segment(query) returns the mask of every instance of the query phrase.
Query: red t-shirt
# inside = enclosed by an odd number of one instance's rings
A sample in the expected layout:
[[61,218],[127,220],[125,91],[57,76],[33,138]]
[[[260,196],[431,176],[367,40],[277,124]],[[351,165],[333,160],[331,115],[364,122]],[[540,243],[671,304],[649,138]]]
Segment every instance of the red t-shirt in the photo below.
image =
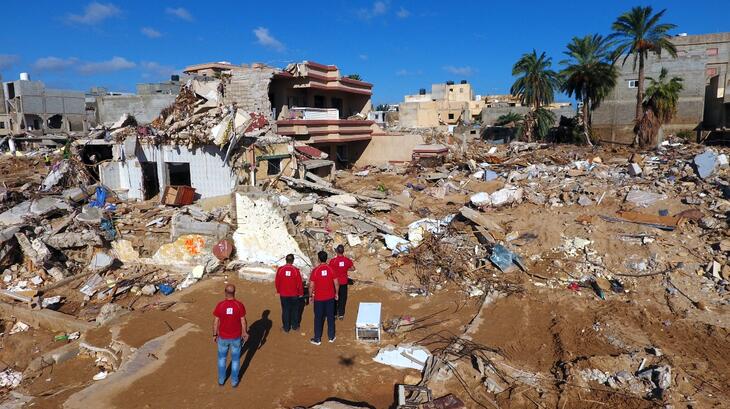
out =
[[213,315],[219,318],[220,323],[218,330],[218,337],[225,339],[234,339],[242,336],[242,327],[241,318],[247,314],[244,306],[239,300],[231,299],[233,300],[224,300],[218,303],[214,310]]
[[347,285],[349,280],[348,274],[348,270],[352,268],[353,264],[352,260],[348,258],[343,255],[338,255],[330,260],[329,265],[335,272],[337,276],[340,285]]
[[301,275],[299,269],[292,265],[287,264],[278,268],[275,279],[275,287],[280,296],[287,297],[303,296],[303,287]]
[[312,271],[309,280],[315,284],[314,291],[314,301],[326,301],[335,298],[335,292],[334,281],[337,277],[336,274],[328,264],[321,264]]

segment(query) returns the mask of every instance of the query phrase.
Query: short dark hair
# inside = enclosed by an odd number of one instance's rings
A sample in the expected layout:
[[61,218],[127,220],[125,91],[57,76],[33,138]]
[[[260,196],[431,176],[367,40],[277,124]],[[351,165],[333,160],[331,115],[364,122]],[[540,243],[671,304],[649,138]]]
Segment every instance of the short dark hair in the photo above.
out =
[[336,249],[337,254],[343,254],[344,252],[344,246],[341,244],[337,246]]
[[288,264],[292,264],[294,262],[294,258],[295,259],[293,254],[287,254],[286,257],[286,261]]
[[328,258],[328,255],[326,251],[323,250],[318,252],[318,257],[320,262],[326,262]]

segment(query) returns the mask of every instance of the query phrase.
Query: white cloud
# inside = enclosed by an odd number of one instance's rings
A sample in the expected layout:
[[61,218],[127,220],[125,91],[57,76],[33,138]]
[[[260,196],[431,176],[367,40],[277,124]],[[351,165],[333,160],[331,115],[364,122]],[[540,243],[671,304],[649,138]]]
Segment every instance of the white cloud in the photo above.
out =
[[135,63],[122,57],[115,56],[111,60],[96,62],[89,62],[82,64],[79,68],[79,72],[86,75],[90,75],[102,73],[105,73],[129,69],[136,67]]
[[92,25],[99,23],[107,19],[121,14],[121,10],[112,3],[104,3],[92,2],[86,6],[82,14],[68,14],[66,17],[66,22],[73,23]]
[[375,17],[383,15],[387,12],[388,8],[388,3],[379,0],[374,2],[371,8],[362,8],[357,11],[357,16],[364,20],[369,20]]
[[185,21],[193,21],[194,19],[191,13],[186,9],[182,7],[172,8],[169,7],[165,9],[165,12],[170,15]]
[[276,51],[281,52],[285,50],[286,48],[284,44],[270,34],[268,28],[263,27],[259,27],[255,29],[254,28],[253,32],[257,39],[257,43],[265,47],[270,48]]
[[53,56],[49,56],[40,58],[35,61],[32,66],[34,70],[39,71],[62,71],[67,69],[78,63],[80,61],[74,57],[65,58],[61,58]]
[[142,77],[149,78],[155,78],[168,79],[172,75],[180,72],[181,71],[171,66],[161,64],[157,62],[151,61],[140,62],[140,66],[144,72]]
[[402,19],[409,17],[411,14],[411,12],[403,7],[399,7],[401,8],[396,12],[397,17],[401,18]]
[[442,68],[448,72],[455,75],[470,76],[474,74],[477,70],[469,66],[458,67],[456,66],[446,66]]
[[0,54],[0,69],[7,69],[11,67],[16,64],[19,60],[19,57],[16,55],[4,54]]
[[369,56],[366,54],[361,54],[357,57],[360,59],[364,61],[368,60]]
[[398,76],[408,76],[421,75],[423,72],[420,70],[412,71],[405,69],[401,69],[397,71],[396,71],[395,75]]
[[162,36],[162,34],[158,31],[150,27],[144,27],[140,29],[141,33],[149,38],[158,38]]

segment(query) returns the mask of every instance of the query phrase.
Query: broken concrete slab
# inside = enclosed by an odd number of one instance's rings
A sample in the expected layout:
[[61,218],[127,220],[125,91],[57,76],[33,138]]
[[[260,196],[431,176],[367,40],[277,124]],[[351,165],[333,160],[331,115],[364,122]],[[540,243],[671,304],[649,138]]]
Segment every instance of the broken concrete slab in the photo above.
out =
[[59,197],[48,196],[35,200],[32,202],[29,210],[32,215],[40,217],[46,216],[52,213],[62,211],[72,211],[72,206],[68,204],[65,200]]
[[359,203],[355,196],[347,194],[339,194],[341,195],[336,195],[325,198],[324,200],[327,204],[332,205],[336,205],[355,206]]
[[470,208],[466,207],[461,207],[460,212],[464,217],[488,230],[495,232],[504,233],[504,230],[499,224],[492,220],[486,215],[478,212]]
[[228,235],[230,228],[229,224],[211,221],[207,222],[198,221],[188,215],[180,213],[176,213],[172,218],[171,223],[171,240],[174,240],[181,236],[191,234],[209,236],[219,239],[223,239]]
[[46,244],[57,249],[67,249],[84,247],[88,245],[97,246],[102,246],[103,242],[100,236],[95,231],[89,230],[84,230],[80,232],[65,232],[56,234],[44,240]]
[[77,215],[76,220],[80,222],[92,225],[96,225],[100,224],[103,216],[103,212],[100,208],[87,205],[82,207],[82,212]]
[[625,201],[633,204],[640,207],[647,207],[659,201],[666,200],[667,196],[664,194],[659,194],[647,191],[637,190],[632,190],[626,195]]
[[317,201],[312,199],[306,199],[308,200],[290,201],[286,206],[287,212],[292,213],[297,213],[309,211],[313,208]]
[[390,345],[380,349],[377,354],[373,359],[376,362],[402,369],[410,369],[423,370],[427,361],[431,356],[430,351],[426,348],[410,344],[401,344],[396,346]]
[[707,178],[713,174],[717,166],[717,154],[710,150],[706,150],[706,151],[702,153],[695,156],[693,160],[694,165],[698,176],[703,179]]
[[0,226],[12,226],[21,224],[25,223],[30,213],[31,201],[27,201],[19,204],[0,214]]
[[328,206],[329,211],[339,216],[346,217],[350,217],[354,218],[360,215],[360,213],[358,210],[346,205],[341,204],[334,205]]
[[314,204],[311,210],[310,215],[312,218],[319,220],[324,219],[329,213],[326,207],[326,206],[319,204]]

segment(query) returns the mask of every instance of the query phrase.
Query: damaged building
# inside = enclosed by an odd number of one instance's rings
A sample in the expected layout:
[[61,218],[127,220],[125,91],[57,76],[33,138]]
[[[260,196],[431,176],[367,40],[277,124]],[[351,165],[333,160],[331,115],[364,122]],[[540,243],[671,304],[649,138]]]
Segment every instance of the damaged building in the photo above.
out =
[[[730,94],[726,91],[730,84],[728,73],[728,65],[730,61],[730,32],[698,35],[678,35],[670,39],[677,49],[677,57],[673,58],[665,53],[660,58],[650,52],[645,68],[646,78],[658,78],[662,68],[667,68],[670,77],[679,77],[683,79],[683,88],[680,93],[677,105],[677,112],[669,123],[663,126],[664,131],[672,133],[687,131],[698,136],[698,140],[712,134],[726,134],[730,125]],[[593,113],[593,130],[602,141],[630,144],[633,140],[638,74],[629,60],[621,66],[617,84],[609,95]]]
[[4,107],[2,114],[8,118],[2,122],[11,133],[17,135],[30,133],[35,135],[59,133],[84,132],[89,128],[86,113],[85,96],[83,92],[62,90],[47,88],[43,82],[31,80],[27,73],[21,73],[18,80],[3,82],[2,103]]

